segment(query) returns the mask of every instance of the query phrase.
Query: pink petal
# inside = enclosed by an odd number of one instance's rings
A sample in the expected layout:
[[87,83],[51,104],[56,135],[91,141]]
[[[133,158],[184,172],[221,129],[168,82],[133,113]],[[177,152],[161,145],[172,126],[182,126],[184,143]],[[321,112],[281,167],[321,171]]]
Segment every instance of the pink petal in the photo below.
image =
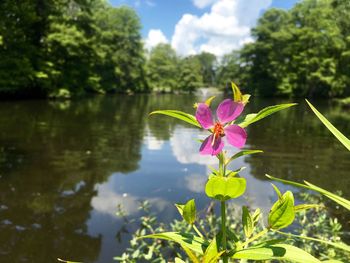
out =
[[212,146],[213,136],[215,135],[210,135],[204,140],[200,148],[200,154],[205,155],[216,155],[220,153],[224,146],[224,143],[220,137],[216,139],[213,145]]
[[247,134],[245,130],[239,126],[237,125],[230,125],[225,128],[224,127],[225,134],[229,143],[234,146],[238,148],[242,148],[245,144],[247,138]]
[[235,102],[234,101],[230,99],[225,99],[227,100],[222,101],[218,107],[216,113],[219,120],[222,124],[235,120],[242,112],[244,108],[244,104],[243,103]]
[[197,120],[204,129],[208,129],[212,127],[214,125],[213,122],[212,114],[210,108],[204,103],[199,103],[197,108],[196,115],[195,115]]

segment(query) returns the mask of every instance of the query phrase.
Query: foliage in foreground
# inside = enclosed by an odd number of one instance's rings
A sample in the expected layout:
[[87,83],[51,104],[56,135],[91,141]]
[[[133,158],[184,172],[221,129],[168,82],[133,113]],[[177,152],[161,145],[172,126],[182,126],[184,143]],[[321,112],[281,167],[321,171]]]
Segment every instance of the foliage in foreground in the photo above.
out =
[[[151,212],[151,208],[148,201],[140,202],[139,210],[144,214],[140,218],[140,222],[135,222],[127,216],[120,206],[116,215],[123,218],[125,225],[121,229],[124,233],[128,224],[133,223],[138,225],[137,230],[133,233],[128,247],[123,254],[114,258],[117,261],[123,263],[146,262],[168,262],[175,257],[183,257],[183,253],[180,246],[174,243],[165,241],[141,239],[142,236],[164,231],[187,232],[191,231],[191,227],[184,221],[175,219],[171,223],[167,224],[159,222],[155,214]],[[299,196],[301,200],[310,203],[316,203],[320,205],[318,209],[305,211],[297,214],[295,222],[298,228],[293,228],[293,235],[311,236],[338,243],[342,241],[342,227],[336,218],[332,218],[329,213],[324,207],[323,199],[319,196],[304,193]],[[288,236],[280,234],[276,232],[272,232],[264,238],[264,240],[273,239],[286,239],[286,243],[298,247],[323,260],[331,258],[336,258],[345,262],[350,261],[349,255],[338,249],[324,243],[296,238],[295,236]],[[207,236],[213,235],[219,230],[220,222],[220,218],[215,215],[213,202],[207,208],[199,213],[198,228]],[[227,226],[233,232],[243,234],[244,230],[241,222],[237,219],[241,217],[242,213],[237,206],[231,203],[228,207],[227,214]],[[261,221],[259,221],[259,230],[261,230]]]

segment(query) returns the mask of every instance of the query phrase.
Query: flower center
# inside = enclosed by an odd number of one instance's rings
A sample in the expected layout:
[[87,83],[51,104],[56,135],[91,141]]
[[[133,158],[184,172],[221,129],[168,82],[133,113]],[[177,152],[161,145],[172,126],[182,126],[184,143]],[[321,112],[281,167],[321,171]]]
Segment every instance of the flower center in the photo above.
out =
[[224,129],[223,125],[221,123],[217,122],[216,122],[213,130],[214,138],[217,138],[225,136]]

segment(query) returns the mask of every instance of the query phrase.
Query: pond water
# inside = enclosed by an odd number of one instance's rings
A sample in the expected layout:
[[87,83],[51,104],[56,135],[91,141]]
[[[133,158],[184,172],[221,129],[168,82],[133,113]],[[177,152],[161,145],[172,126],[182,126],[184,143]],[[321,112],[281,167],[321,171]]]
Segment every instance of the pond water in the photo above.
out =
[[[118,204],[122,204],[129,216],[137,219],[139,202],[143,200],[149,200],[153,209],[160,217],[161,221],[167,222],[178,216],[173,204],[195,198],[199,209],[203,209],[208,201],[203,192],[208,172],[207,164],[215,164],[215,157],[203,157],[198,154],[199,143],[195,139],[204,137],[206,133],[174,119],[161,116],[148,117],[148,113],[156,109],[179,109],[193,113],[192,103],[204,100],[196,96],[156,95],[98,97],[71,102],[37,101],[0,102],[0,262],[54,262],[58,258],[89,262],[113,262],[113,256],[120,255],[127,244],[129,235],[123,234],[121,244],[116,237],[123,221],[115,215]],[[233,163],[233,167],[246,166],[242,174],[249,181],[246,194],[234,202],[263,207],[266,211],[276,197],[264,173],[268,173],[274,176],[298,181],[307,180],[330,190],[341,190],[346,198],[350,198],[350,153],[322,126],[302,100],[299,105],[249,126],[246,149],[262,149],[265,153],[240,159]],[[350,112],[346,112],[328,102],[313,102],[344,134],[350,135]],[[245,113],[255,112],[266,106],[288,101],[268,100],[254,100],[245,108]],[[276,184],[285,190],[285,186]]]

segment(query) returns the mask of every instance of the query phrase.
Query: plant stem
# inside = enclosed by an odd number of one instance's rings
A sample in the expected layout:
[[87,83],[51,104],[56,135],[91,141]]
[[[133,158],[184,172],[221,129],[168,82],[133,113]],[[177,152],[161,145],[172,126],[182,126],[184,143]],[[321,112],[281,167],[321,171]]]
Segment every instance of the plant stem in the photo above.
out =
[[222,237],[222,243],[223,249],[225,252],[223,258],[223,262],[226,263],[228,262],[228,259],[226,255],[227,244],[226,229],[226,205],[225,201],[221,201],[221,219]]
[[[227,247],[227,243],[226,224],[226,203],[225,201],[221,201],[221,221],[222,241],[222,247],[225,252],[224,251],[223,258],[223,263],[228,263],[228,258],[226,254]],[[219,162],[219,166],[220,176],[226,177],[225,176],[226,171],[225,162],[225,156],[224,152],[221,152],[220,155]]]
[[192,225],[192,226],[196,233],[202,238],[203,238],[203,234],[199,231],[195,224]]
[[264,229],[260,232],[251,238],[245,241],[242,245],[244,247],[250,243],[254,241],[267,233],[269,229],[267,228]]

